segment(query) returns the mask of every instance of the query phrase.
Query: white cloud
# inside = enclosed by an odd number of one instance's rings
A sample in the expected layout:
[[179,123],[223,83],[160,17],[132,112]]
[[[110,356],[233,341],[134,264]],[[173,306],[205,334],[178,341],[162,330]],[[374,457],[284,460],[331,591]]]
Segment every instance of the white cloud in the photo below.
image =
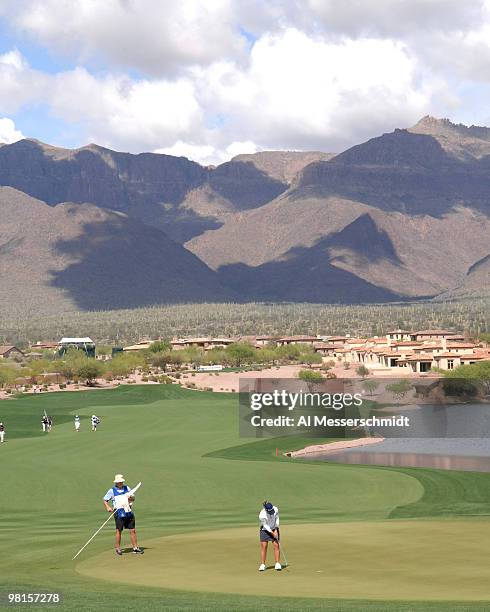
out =
[[231,63],[216,64],[200,74],[204,104],[227,116],[227,129],[238,139],[250,139],[261,147],[338,149],[352,142],[353,137],[375,133],[383,126],[402,125],[415,121],[429,110],[431,97],[435,92],[430,82],[425,81],[421,68],[403,45],[395,41],[364,39],[327,43],[290,28],[281,35],[266,35],[257,42],[252,50],[249,69],[241,70]]
[[0,57],[0,111],[8,112],[8,100],[17,108],[33,102],[45,104],[53,116],[80,126],[89,141],[124,150],[180,150],[185,142],[190,157],[215,163],[240,152],[271,148],[339,150],[386,127],[390,128],[411,123],[430,110],[431,96],[442,88],[426,80],[416,60],[402,44],[395,41],[363,39],[329,43],[294,29],[276,35],[265,35],[254,43],[247,66],[228,61],[190,70],[186,75],[169,79],[135,79],[123,74],[93,74],[81,67],[52,75],[33,70],[17,52]]
[[259,150],[256,144],[250,141],[244,141],[238,142],[233,142],[228,146],[226,147],[225,154],[225,158],[227,159],[231,158],[240,154],[246,154],[255,153]]
[[258,149],[254,143],[249,141],[245,142],[233,142],[223,150],[221,150],[211,145],[200,145],[183,142],[181,139],[169,147],[157,149],[153,152],[176,156],[182,156],[199,163],[203,165],[212,165],[225,162],[239,154],[246,153],[255,153]]
[[179,140],[171,146],[157,149],[153,152],[180,157],[185,157],[189,159],[205,165],[214,163],[216,153],[216,149],[210,145],[198,145],[181,141],[183,140]]
[[246,40],[237,34],[238,26],[235,22],[234,9],[236,3],[230,0],[158,0],[45,0],[0,0],[0,10],[16,30],[57,52],[81,62],[92,59],[103,60],[117,68],[132,68],[154,76],[174,75],[185,65],[207,65],[224,54],[235,57],[244,54],[246,47]]
[[15,124],[10,118],[5,118],[0,118],[0,143],[10,144],[24,138],[22,132],[16,129]]
[[19,71],[26,67],[26,63],[22,55],[17,48],[10,51],[0,55],[0,65],[5,68],[9,67],[14,70]]
[[246,31],[257,39],[269,34],[280,34],[288,28],[297,28],[309,35],[321,36],[331,42],[343,38],[394,38],[414,47],[422,54],[430,48],[431,35],[451,37],[475,30],[487,19],[487,0],[334,0],[286,0],[265,2],[261,0],[152,0],[25,0],[0,0],[0,11],[12,30],[80,63],[90,60],[101,61],[116,69],[134,69],[155,77],[174,76],[190,66],[206,66],[224,59],[246,64],[247,58]]
[[47,48],[51,54],[70,58],[78,63],[75,69],[50,72],[32,68],[17,48],[0,56],[0,114],[9,116],[36,105],[44,105],[53,117],[75,125],[85,140],[128,151],[156,150],[209,163],[218,163],[238,153],[269,149],[317,149],[338,151],[381,132],[412,124],[426,113],[455,116],[470,104],[474,122],[487,115],[490,74],[490,0],[366,0],[358,3],[341,0],[270,1],[205,0],[105,0],[0,0],[0,14],[13,31]]
[[307,0],[305,11],[325,33],[353,37],[375,37],[402,38],[406,41],[415,38],[421,33],[452,32],[472,29],[481,19],[485,4],[484,0],[412,0],[362,0],[362,2],[351,2],[343,0]]
[[41,73],[31,70],[22,55],[16,48],[11,51],[0,55],[0,113],[13,114],[22,106],[38,99],[42,99],[45,94],[45,88],[48,80],[46,76]]
[[49,98],[49,102],[52,113],[66,121],[76,122],[84,127],[88,138],[100,144],[134,151],[153,149],[161,145],[168,145],[180,138],[187,138],[200,129],[203,121],[202,112],[197,100],[193,83],[185,79],[178,79],[174,81],[150,80],[132,80],[127,77],[115,75],[95,77],[82,67],[71,71],[60,73],[53,78]]

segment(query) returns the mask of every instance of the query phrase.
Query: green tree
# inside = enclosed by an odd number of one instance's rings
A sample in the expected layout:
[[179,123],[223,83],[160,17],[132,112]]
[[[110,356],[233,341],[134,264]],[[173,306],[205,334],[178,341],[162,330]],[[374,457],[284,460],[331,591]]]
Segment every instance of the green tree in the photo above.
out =
[[261,364],[269,364],[274,365],[278,359],[277,350],[273,347],[269,347],[267,346],[256,350],[256,354],[257,358],[257,362]]
[[203,363],[211,365],[219,365],[228,363],[228,357],[224,349],[220,348],[214,348],[204,353],[203,358]]
[[85,380],[88,386],[93,386],[97,378],[101,376],[104,372],[104,368],[102,364],[94,359],[88,359],[78,367],[76,373],[79,378]]
[[169,341],[167,340],[156,340],[150,344],[149,349],[148,349],[150,353],[159,353],[171,351],[172,347]]
[[300,362],[306,365],[310,365],[322,363],[322,356],[317,353],[312,351],[310,352],[306,352],[300,355]]
[[132,372],[139,368],[144,368],[146,363],[144,355],[139,352],[126,352],[117,354],[107,365],[108,370],[116,377],[127,376]]
[[76,349],[71,349],[65,353],[62,358],[57,359],[51,363],[52,371],[58,372],[68,380],[72,380],[77,374],[78,369],[89,359],[86,356],[83,352]]
[[98,344],[96,348],[96,351],[97,355],[111,355],[112,351],[112,347],[110,345]]
[[244,343],[233,343],[228,346],[225,350],[227,357],[231,360],[231,364],[240,367],[244,363],[249,363],[253,362],[256,356],[256,350],[250,344]]
[[172,359],[171,353],[166,351],[156,352],[151,355],[150,361],[152,366],[160,369],[165,371],[167,364],[171,363]]
[[12,367],[8,367],[2,366],[0,369],[0,388],[13,384],[15,380],[19,374],[18,369]]
[[445,379],[444,389],[447,394],[452,395],[476,395],[480,392],[485,395],[490,394],[490,361],[482,361],[482,362],[469,365],[463,365],[453,370],[445,372],[446,381]]
[[205,359],[205,352],[202,348],[196,347],[190,347],[183,350],[173,352],[172,355],[179,355],[182,357],[182,361],[178,363],[183,363],[183,362],[192,364],[195,366],[201,365]]
[[306,383],[309,390],[311,391],[324,381],[324,378],[320,372],[313,370],[307,369],[309,370],[300,370],[298,374],[298,378]]
[[286,344],[277,348],[277,353],[279,357],[282,361],[289,362],[293,361],[298,362],[302,353],[302,346],[299,344]]
[[364,365],[360,365],[356,370],[356,373],[363,378],[369,376],[370,372],[368,368],[367,369]]
[[378,387],[379,386],[379,382],[375,380],[371,379],[372,380],[367,380],[362,383],[362,384],[363,389],[371,396],[375,394],[374,393]]
[[401,399],[406,396],[407,393],[411,390],[412,386],[408,380],[404,379],[390,384],[385,387],[387,391],[393,394],[396,399]]

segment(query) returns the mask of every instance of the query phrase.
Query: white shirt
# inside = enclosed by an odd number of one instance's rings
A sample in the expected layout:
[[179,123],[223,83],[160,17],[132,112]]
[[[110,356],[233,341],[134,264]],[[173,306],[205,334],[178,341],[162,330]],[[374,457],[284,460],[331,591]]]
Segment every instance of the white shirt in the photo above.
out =
[[260,527],[269,532],[275,531],[274,530],[279,527],[279,512],[277,507],[273,505],[273,515],[269,514],[264,508],[260,511],[259,515]]

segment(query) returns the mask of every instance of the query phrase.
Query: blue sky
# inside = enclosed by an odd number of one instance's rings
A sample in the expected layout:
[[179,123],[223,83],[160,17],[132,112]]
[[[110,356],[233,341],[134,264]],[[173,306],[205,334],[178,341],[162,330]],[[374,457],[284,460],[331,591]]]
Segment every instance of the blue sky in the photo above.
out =
[[490,32],[490,9],[488,0],[363,0],[329,0],[278,1],[200,0],[163,1],[143,0],[22,0],[0,0],[0,140],[11,142],[25,135],[59,146],[78,147],[92,141],[123,151],[156,151],[184,155],[206,164],[225,160],[235,153],[271,149],[339,151],[382,132],[412,125],[425,113],[467,123],[489,124]]

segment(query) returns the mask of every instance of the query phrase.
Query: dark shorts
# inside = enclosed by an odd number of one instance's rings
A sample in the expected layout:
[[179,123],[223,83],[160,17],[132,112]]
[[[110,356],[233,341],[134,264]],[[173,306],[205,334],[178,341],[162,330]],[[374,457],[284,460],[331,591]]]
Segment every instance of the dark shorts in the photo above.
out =
[[124,529],[130,529],[130,530],[135,528],[135,518],[134,514],[133,514],[122,517],[115,516],[115,522],[117,531],[121,531]]
[[[264,529],[259,529],[260,542],[272,542],[274,541],[272,537],[269,533],[269,532]],[[280,540],[280,534],[278,529],[278,534]]]

